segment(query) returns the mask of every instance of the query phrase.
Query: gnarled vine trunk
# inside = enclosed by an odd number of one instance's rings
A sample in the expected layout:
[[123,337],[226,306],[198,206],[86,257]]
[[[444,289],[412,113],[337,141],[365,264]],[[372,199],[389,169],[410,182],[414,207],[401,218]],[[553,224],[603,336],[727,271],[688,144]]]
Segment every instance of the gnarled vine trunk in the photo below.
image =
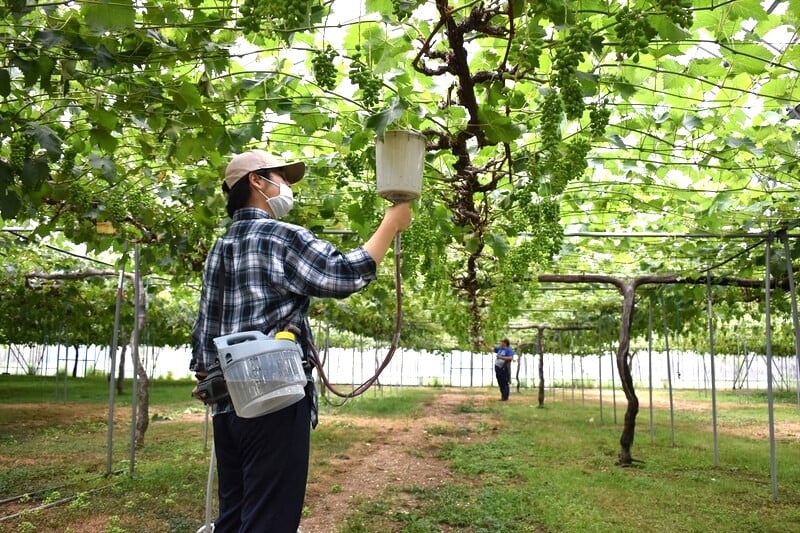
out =
[[633,284],[623,283],[621,289],[623,296],[623,306],[619,345],[617,349],[616,360],[621,383],[628,403],[625,414],[623,429],[620,440],[619,466],[630,466],[633,462],[631,451],[634,442],[636,419],[639,409],[639,401],[636,395],[630,365],[630,347],[631,327],[633,319],[635,294],[635,288]]

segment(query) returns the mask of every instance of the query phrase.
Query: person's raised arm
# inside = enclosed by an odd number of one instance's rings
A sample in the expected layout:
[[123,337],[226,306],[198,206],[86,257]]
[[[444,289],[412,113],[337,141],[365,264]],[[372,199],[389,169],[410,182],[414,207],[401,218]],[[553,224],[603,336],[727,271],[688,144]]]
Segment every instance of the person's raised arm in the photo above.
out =
[[411,222],[411,209],[409,203],[398,203],[387,208],[382,221],[377,229],[364,245],[365,249],[378,266],[392,244],[397,233],[402,232],[410,226]]

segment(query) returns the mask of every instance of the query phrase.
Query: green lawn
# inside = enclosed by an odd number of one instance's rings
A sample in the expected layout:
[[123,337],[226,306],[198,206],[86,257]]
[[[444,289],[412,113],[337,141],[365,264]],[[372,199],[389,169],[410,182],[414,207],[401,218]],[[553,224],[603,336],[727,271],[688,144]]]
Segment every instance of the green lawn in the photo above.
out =
[[[767,413],[763,397],[722,396],[720,400],[719,466],[715,468],[708,397],[689,391],[676,391],[676,405],[690,401],[693,408],[676,410],[675,446],[671,446],[670,416],[666,410],[656,409],[654,440],[651,444],[647,405],[640,410],[633,453],[641,462],[634,468],[615,467],[625,397],[618,393],[618,425],[613,424],[611,400],[607,393],[602,424],[596,399],[548,394],[545,409],[536,408],[536,391],[523,391],[506,404],[488,400],[482,408],[463,403],[440,415],[443,422],[427,429],[445,439],[434,451],[414,450],[447,463],[457,480],[440,490],[394,485],[356,499],[336,530],[341,533],[389,531],[412,532],[641,531],[800,531],[800,415],[793,395],[782,396],[776,405],[776,419],[782,424],[777,445],[778,499],[772,500],[768,443],[765,438]],[[66,500],[50,508],[0,522],[0,532],[68,531],[135,532],[194,532],[203,519],[208,459],[204,408],[187,397],[191,382],[161,381],[152,384],[151,420],[143,448],[136,452],[133,477],[129,476],[130,392],[121,396],[115,416],[112,476],[106,478],[107,382],[101,378],[69,381],[69,402],[41,399],[52,392],[52,382],[43,384],[37,378],[2,376],[0,400],[0,500],[28,493],[21,501],[0,506],[0,519],[28,507]],[[312,433],[312,477],[326,471],[331,460],[370,435],[369,424],[347,425],[330,422],[338,415],[364,420],[414,418],[444,389],[430,388],[400,389],[382,388],[339,406],[323,405],[322,424]],[[478,418],[477,428],[494,427],[487,432],[447,431],[446,421],[465,413]],[[483,389],[464,393],[493,399],[496,391]],[[665,394],[659,390],[655,399],[664,402]],[[639,392],[643,405],[648,395]]]

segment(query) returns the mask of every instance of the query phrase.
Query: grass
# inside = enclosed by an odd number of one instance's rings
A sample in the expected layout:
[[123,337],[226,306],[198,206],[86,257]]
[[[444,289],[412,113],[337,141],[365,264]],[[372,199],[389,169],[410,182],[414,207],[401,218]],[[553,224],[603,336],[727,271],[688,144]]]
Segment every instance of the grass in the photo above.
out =
[[[108,400],[109,385],[107,379],[102,376],[79,378],[65,377],[62,372],[58,377],[52,376],[21,376],[0,374],[0,404],[47,403],[94,404]],[[175,404],[196,404],[189,394],[194,384],[194,380],[150,380],[149,391],[152,405]],[[124,381],[122,395],[116,395],[115,403],[122,406],[130,406],[132,383],[130,379]]]
[[[609,394],[605,394],[605,417],[601,423],[596,398],[572,401],[568,396],[548,395],[544,409],[537,408],[536,391],[526,392],[503,404],[470,399],[455,406],[427,431],[439,440],[439,446],[414,451],[446,462],[456,477],[453,482],[437,490],[395,484],[353,499],[349,515],[337,529],[339,533],[392,531],[408,533],[450,531],[481,532],[663,531],[712,532],[742,531],[785,532],[800,524],[800,438],[797,431],[782,433],[777,445],[779,498],[772,502],[768,443],[765,439],[767,414],[763,398],[752,394],[745,403],[738,393],[719,394],[719,465],[714,467],[709,398],[692,391],[675,391],[676,404],[692,402],[692,409],[675,412],[676,445],[672,447],[669,411],[655,409],[653,443],[650,439],[648,407],[640,409],[633,454],[643,462],[627,470],[615,466],[625,397],[618,393],[619,424],[613,424]],[[136,452],[134,474],[129,476],[129,409],[116,409],[112,476],[105,477],[107,382],[102,379],[72,380],[68,388],[76,394],[69,402],[42,401],[42,384],[33,377],[0,377],[0,499],[26,494],[24,508],[72,497],[60,505],[0,523],[0,532],[55,531],[120,533],[129,532],[193,532],[202,523],[209,452],[204,444],[204,408],[186,398],[191,382],[154,382],[150,424],[143,448]],[[400,389],[383,387],[339,406],[322,404],[322,424],[313,432],[310,481],[335,476],[325,492],[340,493],[346,472],[337,481],[333,459],[346,455],[355,444],[375,437],[369,424],[352,421],[382,418],[414,418],[434,401],[441,388]],[[776,401],[774,418],[800,426],[796,396],[788,394]],[[447,424],[449,417],[476,416],[472,431]],[[0,508],[0,518],[24,507],[19,502]],[[473,399],[493,391],[465,391]],[[667,395],[659,390],[655,399],[662,405]]]
[[[425,532],[444,531],[499,532],[554,531],[640,532],[645,531],[732,532],[736,531],[785,532],[800,524],[800,440],[796,434],[777,443],[779,494],[778,502],[772,502],[768,443],[762,438],[729,434],[736,428],[727,421],[766,422],[766,405],[727,406],[719,421],[726,431],[719,438],[719,466],[713,466],[713,446],[708,412],[679,412],[676,416],[676,446],[672,447],[668,411],[656,410],[654,442],[650,444],[648,411],[640,411],[634,456],[645,461],[637,467],[624,469],[615,466],[621,426],[599,422],[597,405],[583,406],[567,401],[546,404],[545,409],[535,409],[535,397],[528,395],[525,402],[512,402],[493,413],[505,424],[493,440],[468,441],[455,434],[439,453],[461,477],[463,482],[435,491],[416,491],[412,488],[389,488],[379,501],[362,502],[339,533],[378,531]],[[789,402],[776,405],[777,418],[798,420],[797,405]],[[418,504],[412,511],[397,512],[410,493]],[[675,397],[697,399],[693,392],[678,392]]]

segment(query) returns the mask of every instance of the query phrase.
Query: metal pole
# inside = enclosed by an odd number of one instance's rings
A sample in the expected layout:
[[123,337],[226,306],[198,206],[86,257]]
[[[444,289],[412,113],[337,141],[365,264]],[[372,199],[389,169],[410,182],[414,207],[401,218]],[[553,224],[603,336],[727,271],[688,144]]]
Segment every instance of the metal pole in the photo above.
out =
[[649,379],[649,406],[650,428],[650,436],[651,444],[654,444],[655,437],[654,432],[654,418],[653,395],[653,379],[652,356],[652,324],[653,320],[652,305],[652,300],[648,298],[648,357]]
[[765,254],[765,318],[766,340],[767,376],[768,417],[769,425],[770,465],[770,471],[772,490],[772,500],[777,501],[778,494],[777,486],[776,446],[775,439],[774,416],[774,401],[772,383],[772,347],[771,343],[772,339],[771,316],[771,264],[771,238],[766,239]]
[[707,272],[707,307],[708,319],[709,341],[709,347],[711,366],[712,411],[714,466],[719,466],[718,438],[717,415],[716,398],[714,354],[714,327],[712,309],[711,278],[709,272]]
[[210,406],[206,405],[205,408],[205,412],[203,430],[203,450],[204,452],[208,450],[209,431],[210,413]]
[[664,338],[667,363],[668,390],[669,392],[670,416],[672,440],[672,445],[674,448],[675,442],[674,408],[673,401],[673,391],[671,375],[672,370],[671,368],[670,351],[666,312],[662,294],[660,302],[664,332]]
[[600,419],[601,425],[603,422],[603,393],[602,370],[604,343],[602,342],[601,329],[601,323],[598,319],[598,341],[599,345],[598,364],[598,370],[600,409]]
[[574,405],[575,401],[575,382],[574,355],[570,354],[571,361],[570,365],[571,369],[571,400]]
[[793,271],[791,256],[787,233],[780,235],[783,242],[786,259],[786,265],[790,291],[791,301],[791,306],[794,334],[796,358],[796,384],[798,409],[800,409],[800,320],[798,317],[798,308],[796,286]]
[[[54,401],[58,402],[59,398],[59,373],[60,355],[60,351],[61,345],[58,343],[56,351],[56,365],[55,378]],[[66,381],[66,372],[67,364],[65,364],[65,383]],[[66,403],[66,396],[64,400]]]
[[134,250],[134,332],[132,336],[131,351],[131,358],[133,365],[133,373],[131,399],[131,420],[130,447],[129,474],[132,478],[134,472],[135,458],[135,441],[138,395],[138,377],[139,363],[138,346],[139,324],[139,316],[138,307],[141,296],[140,292],[141,276],[139,258],[140,245],[136,243]]
[[116,378],[115,374],[116,368],[116,354],[118,343],[118,336],[122,293],[124,277],[124,263],[120,269],[117,287],[114,322],[114,326],[110,351],[111,367],[109,371],[109,391],[108,410],[107,433],[107,446],[106,477],[112,475],[112,458],[114,415],[114,408],[115,386]]

